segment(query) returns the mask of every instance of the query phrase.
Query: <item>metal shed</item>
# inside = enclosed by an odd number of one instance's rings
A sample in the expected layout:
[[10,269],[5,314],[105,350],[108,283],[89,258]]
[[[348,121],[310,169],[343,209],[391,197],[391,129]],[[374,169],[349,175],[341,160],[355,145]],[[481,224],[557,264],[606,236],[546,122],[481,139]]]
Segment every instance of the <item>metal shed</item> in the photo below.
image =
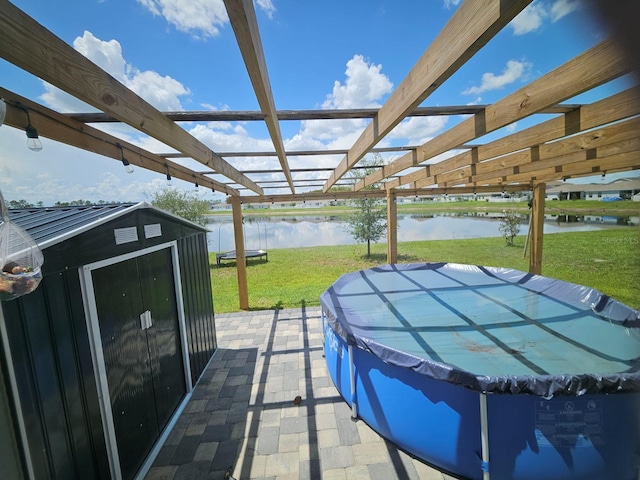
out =
[[12,301],[0,302],[0,330],[3,352],[0,391],[0,414],[13,420],[0,439],[6,445],[0,459],[26,478],[103,479],[131,479],[147,470],[217,347],[205,228],[144,203],[12,210],[11,219],[31,234],[44,253],[43,279],[37,291]]

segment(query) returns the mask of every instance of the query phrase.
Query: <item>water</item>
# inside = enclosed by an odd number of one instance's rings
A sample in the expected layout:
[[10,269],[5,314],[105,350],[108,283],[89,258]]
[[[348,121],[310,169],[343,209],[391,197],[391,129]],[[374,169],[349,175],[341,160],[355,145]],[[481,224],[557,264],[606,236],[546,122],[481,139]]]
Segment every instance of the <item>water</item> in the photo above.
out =
[[[244,220],[245,249],[269,249],[343,245],[356,244],[355,240],[346,229],[347,225],[344,218],[338,216],[303,215],[246,216]],[[496,237],[502,236],[498,229],[501,217],[498,213],[476,212],[450,213],[406,214],[398,214],[398,242],[426,240],[439,240]],[[545,216],[544,234],[550,234],[560,232],[584,231],[597,230],[614,226],[639,226],[640,217],[584,216]],[[207,226],[211,231],[208,235],[210,252],[226,251],[235,249],[232,219],[228,216],[211,216]],[[529,216],[525,216],[520,227],[520,235],[526,235],[528,228]]]

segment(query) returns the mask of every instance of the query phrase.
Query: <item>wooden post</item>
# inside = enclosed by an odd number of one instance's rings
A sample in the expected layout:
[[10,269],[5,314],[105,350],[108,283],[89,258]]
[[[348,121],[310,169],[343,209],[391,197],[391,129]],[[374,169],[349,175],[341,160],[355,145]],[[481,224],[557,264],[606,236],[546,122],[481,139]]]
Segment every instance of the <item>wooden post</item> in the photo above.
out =
[[234,229],[234,234],[236,257],[236,264],[238,284],[239,306],[241,310],[249,310],[247,281],[246,260],[244,246],[241,200],[239,196],[232,196],[231,200]]
[[387,194],[386,198],[387,204],[387,264],[393,264],[397,263],[397,214],[396,193],[392,190],[387,190]]
[[531,213],[531,242],[529,268],[529,273],[540,275],[542,271],[543,235],[545,204],[546,183],[540,183],[533,186],[533,195]]

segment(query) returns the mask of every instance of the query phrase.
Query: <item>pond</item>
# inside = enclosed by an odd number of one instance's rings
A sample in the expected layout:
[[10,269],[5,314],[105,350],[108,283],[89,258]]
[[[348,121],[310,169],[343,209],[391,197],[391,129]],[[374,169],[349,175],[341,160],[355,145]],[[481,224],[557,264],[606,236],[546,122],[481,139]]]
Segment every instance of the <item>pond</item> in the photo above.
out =
[[[345,217],[295,214],[291,215],[245,216],[244,223],[245,248],[250,249],[290,248],[320,246],[348,245],[357,243],[348,231]],[[425,214],[398,214],[398,242],[428,240],[462,239],[488,237],[501,237],[499,230],[501,215],[497,213],[481,212],[461,212],[431,213]],[[546,215],[544,230],[545,234],[574,231],[584,231],[623,226],[638,226],[640,217]],[[234,250],[234,236],[231,216],[212,215],[207,226],[211,231],[208,235],[210,252]],[[527,234],[529,217],[525,214],[520,227],[520,235]]]

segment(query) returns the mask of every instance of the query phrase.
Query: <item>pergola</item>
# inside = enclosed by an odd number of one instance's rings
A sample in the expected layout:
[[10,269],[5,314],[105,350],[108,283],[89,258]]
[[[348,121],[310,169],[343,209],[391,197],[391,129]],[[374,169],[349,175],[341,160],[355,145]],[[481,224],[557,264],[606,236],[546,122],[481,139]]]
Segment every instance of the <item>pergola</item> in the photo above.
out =
[[[561,103],[628,73],[634,68],[622,47],[609,38],[491,105],[436,107],[419,107],[425,100],[529,4],[531,0],[465,0],[380,109],[281,111],[276,109],[252,0],[228,0],[224,2],[261,111],[253,112],[160,112],[8,1],[0,0],[0,57],[100,110],[97,114],[62,114],[0,87],[0,96],[7,102],[6,124],[24,130],[28,124],[26,112],[42,136],[121,161],[124,154],[133,165],[229,194],[233,213],[241,309],[249,308],[242,230],[242,204],[325,199],[351,199],[363,196],[386,198],[388,217],[388,263],[397,262],[396,197],[405,196],[532,190],[533,194],[531,232],[530,273],[541,273],[545,185],[548,181],[639,169],[640,90],[636,86],[590,104],[565,104]],[[286,151],[279,125],[282,120],[319,119],[370,118],[370,122],[352,146],[347,150]],[[268,152],[215,152],[180,127],[180,121],[264,121],[275,149]],[[465,114],[469,117],[422,145],[379,150],[375,146],[404,119],[411,116],[454,115]],[[158,154],[145,150],[88,125],[100,122],[122,122],[180,152],[176,154]],[[367,153],[392,150],[401,153],[399,157],[351,186],[348,191],[332,191]],[[314,155],[332,153],[344,156],[333,169],[290,169],[288,158],[293,155]],[[258,156],[278,157],[279,169],[246,171],[236,169],[224,158]],[[522,119],[543,113],[552,114],[533,126],[486,143],[474,143],[477,139]],[[176,158],[194,159],[203,165],[197,171],[178,164]],[[314,185],[306,178],[292,173],[314,175],[322,189],[315,192],[301,191]],[[268,195],[266,188],[286,187],[290,193]],[[263,174],[280,174],[282,180],[276,182],[258,179]],[[433,161],[442,154],[449,154],[445,160]]]

